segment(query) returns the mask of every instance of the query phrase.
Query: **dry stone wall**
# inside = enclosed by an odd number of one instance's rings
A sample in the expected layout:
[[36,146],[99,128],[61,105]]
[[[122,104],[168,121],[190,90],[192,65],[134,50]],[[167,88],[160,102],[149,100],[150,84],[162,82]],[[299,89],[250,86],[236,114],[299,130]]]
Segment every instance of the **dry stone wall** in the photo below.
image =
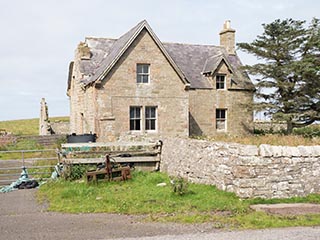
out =
[[208,141],[200,140],[176,138],[168,138],[163,140],[163,146],[161,160],[161,171],[165,171],[170,175],[180,176],[184,177],[193,182],[216,185],[219,189],[231,192],[235,192],[240,198],[287,198],[295,196],[305,196],[311,193],[320,193],[320,146],[300,146],[296,147],[261,145],[259,147],[252,145],[244,145],[233,143],[212,142]]

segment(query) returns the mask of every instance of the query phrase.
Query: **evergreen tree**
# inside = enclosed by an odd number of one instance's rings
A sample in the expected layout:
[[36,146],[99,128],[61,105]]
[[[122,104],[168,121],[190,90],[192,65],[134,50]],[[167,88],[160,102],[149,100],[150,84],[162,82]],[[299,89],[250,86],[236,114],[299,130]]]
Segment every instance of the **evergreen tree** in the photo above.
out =
[[251,43],[239,43],[238,47],[248,53],[256,56],[262,62],[249,66],[245,66],[248,73],[256,77],[256,97],[258,100],[255,106],[255,110],[265,110],[275,119],[286,121],[287,125],[287,133],[291,133],[293,128],[309,125],[320,118],[320,26],[319,19],[314,18],[308,27],[304,27],[305,21],[298,21],[290,19],[282,20],[276,20],[269,24],[263,24],[264,32],[260,35]]

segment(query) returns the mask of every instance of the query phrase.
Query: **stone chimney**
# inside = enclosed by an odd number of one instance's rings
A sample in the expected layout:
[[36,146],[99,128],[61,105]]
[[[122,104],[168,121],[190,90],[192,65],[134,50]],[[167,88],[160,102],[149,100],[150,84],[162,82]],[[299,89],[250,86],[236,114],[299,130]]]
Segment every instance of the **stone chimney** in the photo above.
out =
[[90,49],[86,43],[82,42],[80,42],[78,46],[78,50],[80,55],[81,60],[90,60],[91,58],[91,54]]
[[231,28],[230,24],[231,22],[230,20],[226,20],[223,26],[223,29],[220,33],[220,46],[226,47],[225,48],[229,54],[235,55],[235,30]]

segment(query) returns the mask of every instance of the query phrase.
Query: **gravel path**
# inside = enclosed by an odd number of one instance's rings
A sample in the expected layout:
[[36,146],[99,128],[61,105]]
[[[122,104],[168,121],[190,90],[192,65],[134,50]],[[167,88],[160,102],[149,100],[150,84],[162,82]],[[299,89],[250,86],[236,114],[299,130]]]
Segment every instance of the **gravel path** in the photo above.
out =
[[130,216],[110,214],[67,214],[46,212],[44,206],[39,206],[34,199],[35,190],[20,190],[12,192],[0,194],[0,239],[12,240],[15,239],[41,239],[52,240],[61,239],[65,240],[70,239],[117,239],[127,240],[131,239],[152,240],[163,240],[167,239],[184,240],[234,239],[241,240],[274,240],[272,239],[309,240],[320,239],[320,227],[310,228],[293,228],[247,231],[237,231],[231,232],[215,230],[211,224],[193,225],[174,224],[148,223],[142,222],[140,217],[134,216]]

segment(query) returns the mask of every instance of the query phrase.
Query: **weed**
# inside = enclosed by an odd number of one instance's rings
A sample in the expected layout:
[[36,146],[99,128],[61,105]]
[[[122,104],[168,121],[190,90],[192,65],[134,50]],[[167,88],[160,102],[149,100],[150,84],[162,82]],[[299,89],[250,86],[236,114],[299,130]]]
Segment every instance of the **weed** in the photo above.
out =
[[178,177],[173,178],[170,180],[172,187],[172,189],[174,193],[180,195],[180,196],[185,195],[188,191],[188,181],[180,176]]

